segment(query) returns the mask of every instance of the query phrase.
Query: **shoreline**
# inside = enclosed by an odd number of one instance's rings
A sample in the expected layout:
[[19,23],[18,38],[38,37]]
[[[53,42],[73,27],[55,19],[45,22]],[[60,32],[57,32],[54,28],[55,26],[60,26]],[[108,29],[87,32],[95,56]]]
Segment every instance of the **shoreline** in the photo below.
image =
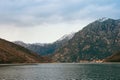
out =
[[120,62],[104,62],[100,63],[90,62],[82,62],[80,63],[18,63],[12,64],[14,63],[10,64],[0,64],[0,67],[5,66],[19,66],[30,65],[34,65],[47,64],[120,64]]
[[12,64],[14,63],[10,64],[6,64],[8,63],[4,64],[0,64],[0,67],[9,66],[18,66],[31,65],[38,65],[38,63],[18,63]]

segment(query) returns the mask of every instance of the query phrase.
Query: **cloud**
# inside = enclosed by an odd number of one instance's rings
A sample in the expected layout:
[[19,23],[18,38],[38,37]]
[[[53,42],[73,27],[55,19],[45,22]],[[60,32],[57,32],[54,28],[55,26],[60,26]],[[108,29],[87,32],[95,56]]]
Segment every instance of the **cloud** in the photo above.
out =
[[1,0],[0,3],[0,24],[5,24],[19,26],[23,27],[28,26],[26,27],[32,26],[36,26],[41,24],[50,23],[58,23],[65,22],[67,23],[71,21],[77,20],[86,19],[86,20],[90,18],[91,20],[102,17],[110,17],[115,18],[119,17],[120,11],[119,12],[119,7],[116,6],[119,5],[118,1],[108,0],[104,1],[104,0],[99,1],[97,0],[87,0],[89,1],[81,0],[63,0],[65,1],[59,0],[19,0]]
[[90,4],[92,5],[89,5],[79,10],[77,11],[79,12],[76,12],[72,15],[75,15],[74,18],[77,19],[79,18],[80,19],[90,18],[95,20],[96,19],[104,17],[115,18],[119,18],[119,15],[120,11],[119,10],[115,8],[115,4],[105,5],[104,6],[96,5]]

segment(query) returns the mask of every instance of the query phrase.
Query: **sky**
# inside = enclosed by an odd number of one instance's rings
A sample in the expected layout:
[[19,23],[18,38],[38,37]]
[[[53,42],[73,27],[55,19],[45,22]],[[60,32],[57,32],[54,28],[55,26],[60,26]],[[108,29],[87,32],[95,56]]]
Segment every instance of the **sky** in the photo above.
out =
[[119,4],[120,6],[120,0],[0,0],[0,38],[2,38],[11,41],[22,41],[28,43],[51,43],[62,37],[63,35],[73,33],[71,32],[76,32],[80,30],[87,25],[92,22],[96,20],[104,17],[116,19],[120,19],[120,9]]

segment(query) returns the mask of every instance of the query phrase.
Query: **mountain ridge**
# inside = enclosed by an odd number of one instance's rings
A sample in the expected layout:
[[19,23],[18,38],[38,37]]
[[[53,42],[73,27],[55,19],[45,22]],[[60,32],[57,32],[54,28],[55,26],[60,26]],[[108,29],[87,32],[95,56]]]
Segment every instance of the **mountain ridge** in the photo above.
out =
[[63,45],[67,43],[67,41],[71,39],[74,35],[76,33],[70,33],[72,34],[67,34],[62,37],[56,41],[52,43],[50,43],[46,44],[48,43],[41,44],[43,43],[38,43],[28,44],[21,41],[14,41],[14,43],[22,46],[32,51],[44,56],[48,55],[53,54],[55,50],[56,50]]
[[105,59],[107,57],[112,55],[112,53],[114,53],[119,50],[120,46],[120,21],[118,18],[117,20],[109,18],[101,18],[103,19],[99,19],[91,23],[86,26],[81,30],[73,34],[71,38],[67,37],[66,35],[59,39],[55,42],[50,44],[45,44],[39,45],[35,44],[31,44],[31,47],[27,48],[30,50],[35,51],[40,53],[38,54],[44,53],[41,55],[52,57],[52,59],[56,62],[80,62],[82,59],[84,61],[89,60],[87,61],[101,60]]
[[81,30],[75,34],[75,35],[72,39],[67,42],[69,43],[60,48],[54,53],[53,57],[52,57],[54,61],[59,62],[80,62],[80,60],[86,60],[90,61],[95,60],[99,60],[99,59],[101,60],[111,55],[116,51],[119,50],[120,46],[120,20],[116,20],[112,19],[109,18],[109,19],[102,21],[102,22],[97,20],[89,24]]

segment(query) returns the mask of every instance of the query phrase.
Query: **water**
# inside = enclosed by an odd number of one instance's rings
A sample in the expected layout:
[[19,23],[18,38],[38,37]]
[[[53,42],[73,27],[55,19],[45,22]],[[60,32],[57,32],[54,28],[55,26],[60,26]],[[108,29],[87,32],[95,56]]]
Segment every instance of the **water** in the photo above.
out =
[[4,66],[0,67],[0,80],[120,80],[120,65],[119,63],[113,64],[114,63],[111,63],[107,64],[45,64],[31,65],[15,66]]

